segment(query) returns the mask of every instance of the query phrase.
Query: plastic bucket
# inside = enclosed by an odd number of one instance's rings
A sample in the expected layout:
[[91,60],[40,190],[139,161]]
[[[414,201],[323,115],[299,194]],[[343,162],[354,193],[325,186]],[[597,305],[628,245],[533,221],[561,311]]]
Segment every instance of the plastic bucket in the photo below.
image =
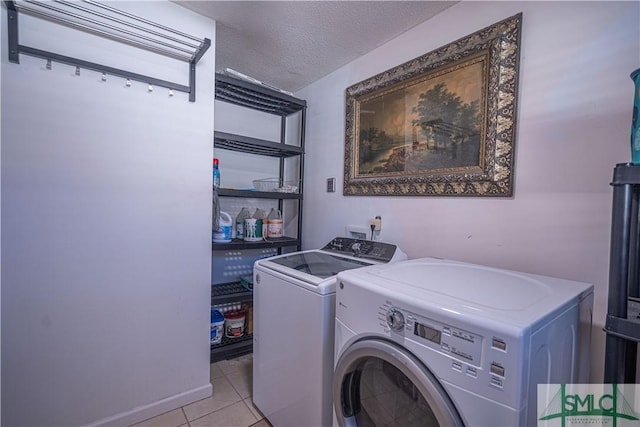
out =
[[225,312],[225,317],[224,321],[225,325],[225,333],[226,337],[233,338],[241,337],[244,333],[245,319],[245,310],[233,310]]
[[220,212],[219,229],[214,232],[213,237],[214,242],[222,243],[231,242],[232,240],[232,235],[233,221],[231,217],[228,213],[224,212]]
[[211,328],[210,337],[210,344],[217,344],[221,342],[223,334],[225,319],[223,315],[216,309],[211,309],[211,319],[210,324]]

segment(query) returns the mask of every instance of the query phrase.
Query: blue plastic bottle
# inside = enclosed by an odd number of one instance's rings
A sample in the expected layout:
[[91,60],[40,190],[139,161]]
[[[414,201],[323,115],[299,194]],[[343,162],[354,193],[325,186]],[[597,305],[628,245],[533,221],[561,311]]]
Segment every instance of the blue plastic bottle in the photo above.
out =
[[220,179],[219,162],[218,158],[214,158],[213,161],[214,168],[213,171],[213,184],[214,188],[220,188]]

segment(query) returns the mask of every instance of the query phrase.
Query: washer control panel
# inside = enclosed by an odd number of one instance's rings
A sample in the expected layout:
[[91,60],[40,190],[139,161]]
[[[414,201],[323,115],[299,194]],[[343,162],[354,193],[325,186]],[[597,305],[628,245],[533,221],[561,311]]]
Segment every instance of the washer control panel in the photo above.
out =
[[343,237],[336,237],[321,249],[323,250],[351,256],[360,257],[385,262],[390,262],[396,252],[397,247],[391,244],[367,240],[354,239]]

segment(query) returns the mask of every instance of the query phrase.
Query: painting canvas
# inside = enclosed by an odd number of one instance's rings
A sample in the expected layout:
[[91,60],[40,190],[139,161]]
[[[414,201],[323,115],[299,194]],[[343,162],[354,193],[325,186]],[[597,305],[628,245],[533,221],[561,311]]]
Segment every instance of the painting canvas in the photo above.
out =
[[347,89],[347,103],[345,153],[345,195],[444,195],[507,196],[512,195],[513,157],[521,14],[508,19],[407,63],[357,84]]
[[481,58],[461,66],[452,67],[441,73],[411,82],[393,91],[360,101],[357,176],[393,174],[399,172],[418,173],[422,170],[436,171],[479,166],[481,147],[480,133],[485,102],[483,77],[485,61]]

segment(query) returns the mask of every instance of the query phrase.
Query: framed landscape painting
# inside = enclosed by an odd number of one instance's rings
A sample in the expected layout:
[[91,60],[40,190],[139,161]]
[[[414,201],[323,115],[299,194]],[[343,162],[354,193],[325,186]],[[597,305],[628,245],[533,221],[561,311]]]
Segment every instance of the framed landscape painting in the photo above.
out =
[[349,87],[346,91],[346,119],[344,195],[509,196],[513,193],[513,169],[520,41],[521,13],[406,63]]

